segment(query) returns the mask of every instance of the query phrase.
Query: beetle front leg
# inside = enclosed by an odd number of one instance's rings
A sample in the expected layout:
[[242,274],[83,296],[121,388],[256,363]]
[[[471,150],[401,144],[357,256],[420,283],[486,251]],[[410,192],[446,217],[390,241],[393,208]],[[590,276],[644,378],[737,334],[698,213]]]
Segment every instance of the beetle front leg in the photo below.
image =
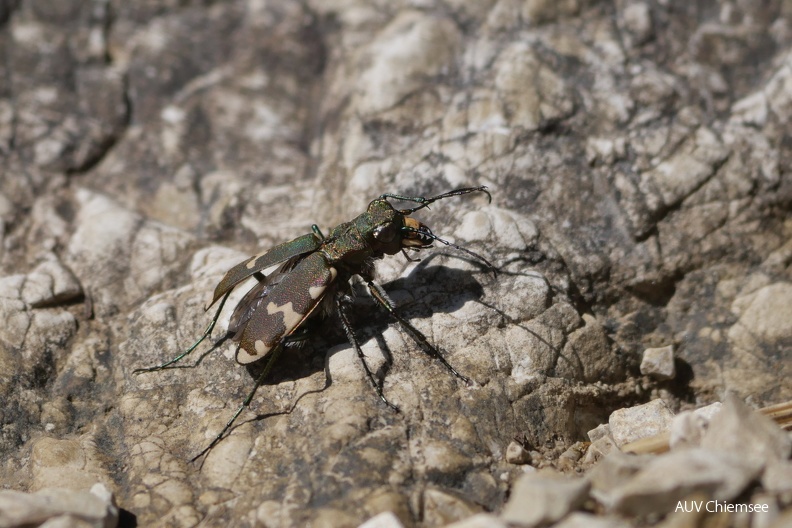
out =
[[335,298],[336,305],[338,309],[339,316],[349,341],[355,350],[362,364],[367,377],[380,399],[389,407],[395,411],[400,412],[399,408],[386,399],[383,393],[382,388],[376,381],[366,362],[365,357],[363,353],[348,317],[347,310],[342,294],[338,294]]
[[387,310],[413,338],[427,354],[438,359],[452,374],[463,381],[468,385],[472,383],[470,379],[458,372],[444,357],[437,348],[432,345],[428,340],[425,335],[397,313],[394,305],[380,285],[370,280],[366,280],[369,291],[378,304]]

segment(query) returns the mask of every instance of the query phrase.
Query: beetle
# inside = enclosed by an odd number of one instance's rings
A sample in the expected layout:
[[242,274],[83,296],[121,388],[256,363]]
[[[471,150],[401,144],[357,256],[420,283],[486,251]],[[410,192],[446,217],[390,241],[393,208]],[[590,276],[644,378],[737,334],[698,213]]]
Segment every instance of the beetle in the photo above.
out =
[[[381,400],[395,411],[399,409],[387,400],[368,367],[349,318],[349,310],[352,277],[359,276],[366,284],[371,297],[394,318],[429,355],[434,357],[455,376],[467,384],[471,381],[458,372],[428,340],[426,336],[400,315],[382,287],[373,280],[375,260],[402,252],[407,259],[413,261],[406,252],[430,248],[435,241],[475,257],[495,272],[494,266],[480,255],[436,236],[428,227],[409,215],[441,199],[477,192],[485,193],[491,203],[491,196],[485,186],[456,189],[433,197],[414,197],[385,193],[369,203],[366,211],[351,221],[335,226],[326,237],[315,224],[312,232],[248,258],[228,270],[216,287],[209,308],[219,301],[218,309],[205,331],[193,345],[171,360],[156,366],[137,369],[133,373],[158,371],[177,363],[192,352],[211,335],[226,301],[236,286],[252,276],[258,281],[238,304],[232,314],[226,334],[212,345],[213,350],[229,339],[237,344],[235,360],[243,366],[264,360],[264,366],[256,378],[254,387],[220,433],[194,460],[211,450],[223,437],[250,402],[284,349],[303,341],[306,337],[301,330],[304,323],[315,314],[328,310],[336,310],[348,339],[362,363],[366,375]],[[416,203],[415,207],[398,210],[388,200]],[[275,266],[279,266],[267,276],[262,272]]]

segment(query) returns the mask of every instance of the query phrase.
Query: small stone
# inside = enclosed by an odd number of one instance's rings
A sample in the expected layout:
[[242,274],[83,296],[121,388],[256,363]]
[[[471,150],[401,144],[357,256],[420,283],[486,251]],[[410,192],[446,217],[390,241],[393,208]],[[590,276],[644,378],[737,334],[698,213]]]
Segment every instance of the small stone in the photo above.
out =
[[506,524],[494,515],[486,513],[480,513],[482,514],[477,514],[460,521],[447,525],[446,528],[507,528]]
[[672,449],[684,446],[693,447],[699,446],[712,418],[723,406],[718,402],[693,411],[685,411],[675,416],[672,422],[669,443]]
[[[356,522],[356,518],[351,512],[337,508],[327,507],[317,507],[314,511],[310,519],[305,524],[309,526],[325,527],[346,526],[351,526],[353,522]],[[401,524],[395,525],[385,524],[381,526],[389,528],[402,528]]]
[[615,443],[610,435],[606,435],[592,442],[588,449],[584,458],[584,463],[591,464],[601,459],[613,451],[618,449],[615,444]]
[[431,442],[427,442],[423,447],[424,457],[425,471],[430,474],[462,474],[469,470],[472,466],[473,462],[470,457],[456,449],[453,443],[436,440]]
[[758,465],[767,467],[788,459],[792,448],[792,439],[769,418],[758,413],[749,408],[734,395],[730,393],[720,413],[714,416],[701,442],[703,448],[731,453],[745,460]]
[[588,492],[590,485],[588,480],[564,478],[558,475],[541,472],[521,475],[514,484],[510,497],[502,512],[502,519],[508,523],[531,527],[556,522],[572,511],[581,506],[588,496]]
[[639,45],[650,39],[653,33],[653,27],[651,14],[651,10],[648,4],[643,2],[634,2],[626,5],[619,21],[621,27],[623,27],[627,34],[625,36],[631,46]]
[[792,461],[787,461],[776,463],[771,465],[766,468],[762,477],[762,484],[766,491],[773,493],[792,493]]
[[590,442],[594,442],[602,437],[610,435],[610,429],[608,424],[601,424],[593,429],[587,432]]
[[648,465],[655,458],[650,455],[626,455],[617,450],[603,459],[598,465],[594,467],[588,475],[591,485],[591,495],[597,500],[605,504],[611,502],[610,491],[625,484]]
[[732,108],[732,115],[731,119],[746,125],[761,127],[766,123],[769,112],[767,97],[763,91],[757,91],[735,102]]
[[528,463],[531,459],[530,453],[519,443],[513,440],[508,446],[506,452],[506,461],[512,464],[518,464],[520,465]]
[[[412,515],[410,511],[409,500],[405,495],[387,486],[386,486],[374,492],[365,498],[362,503],[362,510],[373,516],[383,512],[389,512],[393,514],[400,520],[407,520],[412,519]],[[276,502],[277,509],[280,507],[280,503]]]
[[570,447],[562,453],[559,456],[557,464],[559,469],[567,470],[575,468],[576,464],[583,456],[584,447],[582,443],[578,442]]
[[673,345],[659,348],[649,348],[644,351],[642,361],[640,367],[641,374],[649,376],[659,380],[664,380],[673,379],[676,374],[673,352]]
[[397,516],[391,512],[383,512],[375,516],[360,524],[358,528],[404,528],[404,525],[399,520]]
[[52,259],[43,262],[37,266],[27,276],[22,291],[22,301],[35,308],[54,305],[73,300],[82,295],[82,290],[73,273],[60,263],[54,256]]
[[593,514],[580,512],[574,512],[568,516],[562,521],[555,525],[554,528],[627,528],[631,525],[626,521],[613,516],[598,516]]
[[750,334],[756,339],[772,342],[780,342],[785,339],[792,339],[792,329],[788,323],[792,318],[792,283],[782,282],[766,286],[754,293],[738,300],[751,303],[744,310],[740,310],[739,304],[736,299],[732,310],[740,313],[739,325],[744,329],[748,329]]
[[423,495],[424,523],[429,526],[442,526],[471,516],[482,512],[482,508],[478,505],[468,501],[453,493],[435,488],[430,488],[425,491]]
[[661,399],[657,399],[645,404],[615,411],[609,416],[609,425],[614,442],[620,448],[626,444],[639,439],[653,436],[669,430],[673,419],[673,414]]
[[61,489],[47,489],[31,494],[8,490],[0,491],[0,526],[38,526],[44,523],[48,526],[74,526],[73,521],[76,518],[84,522],[78,526],[88,526],[98,528],[117,525],[119,512],[111,492],[102,485],[95,485],[90,492]]

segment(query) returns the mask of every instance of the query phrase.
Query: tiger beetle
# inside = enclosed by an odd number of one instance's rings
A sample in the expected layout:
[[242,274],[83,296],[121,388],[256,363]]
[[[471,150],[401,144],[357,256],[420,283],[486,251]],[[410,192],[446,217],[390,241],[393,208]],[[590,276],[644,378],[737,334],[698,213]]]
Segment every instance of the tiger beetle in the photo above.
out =
[[[403,327],[427,354],[437,359],[451,374],[468,384],[470,380],[455,370],[426,336],[396,312],[395,306],[382,287],[373,281],[375,260],[401,252],[412,262],[406,250],[417,251],[428,248],[436,241],[472,256],[494,271],[494,266],[480,255],[436,236],[429,228],[409,215],[441,199],[477,192],[484,192],[491,203],[491,196],[485,186],[456,189],[430,198],[405,196],[387,193],[372,201],[365,212],[353,220],[337,225],[326,238],[316,224],[312,226],[312,232],[251,257],[230,269],[215,288],[213,298],[207,310],[220,299],[220,304],[209,325],[197,341],[185,351],[169,361],[153,367],[136,369],[133,373],[159,371],[177,363],[191,353],[211,335],[226,301],[234,288],[251,276],[258,281],[237,305],[231,317],[226,334],[212,345],[210,352],[229,339],[237,343],[235,358],[242,366],[265,360],[253,388],[222,430],[207,447],[192,459],[194,461],[213,448],[224,436],[251,401],[283,350],[304,341],[307,337],[301,327],[310,317],[321,312],[320,306],[337,311],[346,334],[363,366],[366,375],[380,399],[389,407],[398,412],[397,407],[387,400],[367,364],[350,321],[348,309],[351,299],[351,278],[357,275],[365,282],[371,297]],[[390,204],[389,199],[416,203],[414,208],[397,210]],[[263,271],[278,264],[278,268],[267,276]]]

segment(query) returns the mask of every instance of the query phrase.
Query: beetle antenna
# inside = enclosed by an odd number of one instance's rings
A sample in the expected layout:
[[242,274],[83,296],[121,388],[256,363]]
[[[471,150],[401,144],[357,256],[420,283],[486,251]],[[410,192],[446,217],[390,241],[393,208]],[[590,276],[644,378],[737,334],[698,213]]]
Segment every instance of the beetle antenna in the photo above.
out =
[[408,215],[416,211],[427,207],[434,202],[445,198],[467,194],[474,192],[484,192],[488,197],[489,204],[492,200],[490,193],[487,190],[487,186],[480,186],[478,187],[473,187],[457,189],[430,198],[420,197],[411,197],[387,193],[380,196],[380,199],[389,198],[418,203],[419,205],[410,209],[405,209],[400,211],[403,215]]
[[481,187],[464,188],[451,191],[442,194],[431,198],[426,198],[420,202],[420,205],[414,208],[408,210],[410,214],[423,208],[427,208],[433,202],[449,197],[462,195],[474,192],[482,192],[486,194],[488,198],[488,203],[491,203],[492,199],[490,194],[487,190],[487,186],[479,186]]

